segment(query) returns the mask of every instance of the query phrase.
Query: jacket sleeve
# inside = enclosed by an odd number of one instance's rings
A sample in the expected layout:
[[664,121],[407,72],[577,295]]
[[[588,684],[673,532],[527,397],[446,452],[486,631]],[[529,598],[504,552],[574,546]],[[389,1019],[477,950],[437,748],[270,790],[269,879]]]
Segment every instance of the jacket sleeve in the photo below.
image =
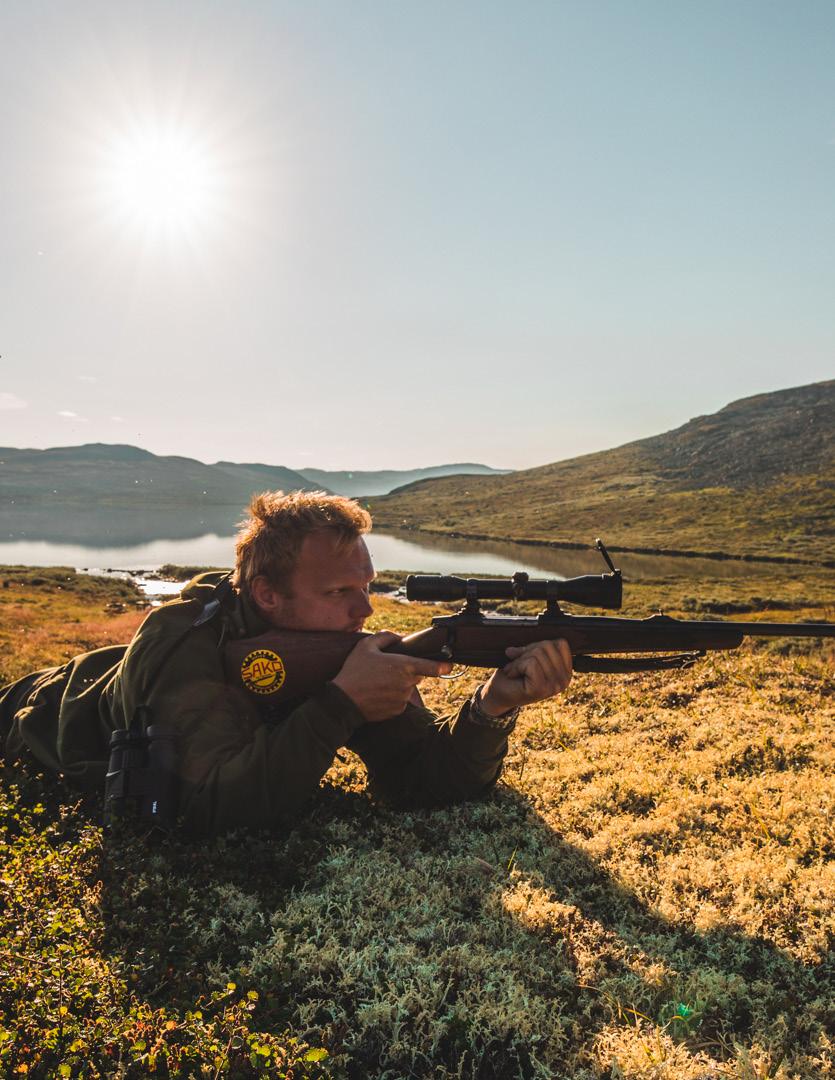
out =
[[167,644],[152,637],[143,645],[140,631],[111,687],[111,713],[127,726],[138,704],[150,707],[149,723],[164,722],[176,728],[180,757],[180,819],[185,831],[205,835],[236,827],[269,828],[297,810],[315,793],[338,748],[345,745],[364,719],[351,700],[334,686],[327,685],[275,724],[264,722],[246,696],[228,685],[224,679],[220,654],[212,635],[194,632],[156,673],[160,656],[166,652]]
[[471,716],[471,701],[466,701],[455,717],[439,718],[422,706],[410,705],[398,716],[379,723],[367,724],[359,728],[347,745],[363,759],[369,774],[369,781],[373,791],[395,806],[439,806],[474,798],[487,793],[498,780],[508,747],[508,730],[477,723]]

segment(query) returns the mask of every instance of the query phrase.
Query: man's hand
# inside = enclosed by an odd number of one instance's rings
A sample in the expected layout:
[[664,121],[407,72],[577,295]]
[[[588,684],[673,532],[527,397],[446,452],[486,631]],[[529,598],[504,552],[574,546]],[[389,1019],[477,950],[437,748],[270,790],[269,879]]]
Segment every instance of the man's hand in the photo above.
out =
[[572,676],[573,666],[570,648],[564,639],[534,643],[524,647],[509,647],[505,652],[512,660],[502,669],[495,671],[482,690],[480,700],[482,708],[490,715],[498,716],[515,707],[546,699],[562,692],[569,684]]
[[332,682],[351,698],[369,722],[377,722],[401,714],[415,693],[415,689],[422,679],[451,673],[452,664],[386,653],[381,651],[400,639],[396,633],[385,631],[373,635],[357,644]]

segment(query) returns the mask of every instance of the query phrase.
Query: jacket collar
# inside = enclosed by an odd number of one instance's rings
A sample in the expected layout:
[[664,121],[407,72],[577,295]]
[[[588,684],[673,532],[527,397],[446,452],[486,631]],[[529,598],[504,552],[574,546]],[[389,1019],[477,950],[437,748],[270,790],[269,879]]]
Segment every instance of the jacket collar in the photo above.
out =
[[[254,637],[266,632],[271,628],[270,624],[260,613],[255,604],[244,596],[238,589],[234,589],[232,594],[223,602],[222,615],[225,624],[232,636],[238,638]],[[183,589],[180,595],[183,600],[198,599],[205,603],[213,598],[215,587],[228,575],[221,571],[209,571],[196,576]]]
[[253,637],[271,630],[271,625],[258,610],[255,604],[246,597],[240,591],[236,590],[236,600],[233,611],[233,623],[236,632],[242,637]]

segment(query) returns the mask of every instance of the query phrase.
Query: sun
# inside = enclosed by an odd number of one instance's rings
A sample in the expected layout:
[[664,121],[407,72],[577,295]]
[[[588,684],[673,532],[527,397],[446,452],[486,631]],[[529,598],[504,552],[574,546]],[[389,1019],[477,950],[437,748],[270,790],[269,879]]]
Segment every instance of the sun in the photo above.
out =
[[221,184],[218,164],[207,142],[195,133],[179,126],[154,124],[113,137],[105,154],[103,181],[110,209],[124,224],[157,233],[192,232],[208,225],[218,212]]

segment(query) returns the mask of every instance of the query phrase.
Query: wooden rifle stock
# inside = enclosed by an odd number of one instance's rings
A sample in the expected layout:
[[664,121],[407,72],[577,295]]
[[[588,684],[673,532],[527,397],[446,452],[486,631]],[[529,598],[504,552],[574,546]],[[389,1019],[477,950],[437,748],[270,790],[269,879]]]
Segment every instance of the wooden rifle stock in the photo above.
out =
[[[701,621],[679,620],[662,615],[639,619],[545,613],[538,617],[497,616],[465,612],[433,619],[432,626],[403,638],[386,649],[392,653],[485,668],[501,667],[508,662],[505,649],[545,640],[566,639],[571,650],[576,671],[618,673],[676,669],[694,664],[706,651],[734,649],[747,637],[835,637],[835,624]],[[273,630],[256,637],[226,643],[224,660],[227,679],[265,705],[305,698],[336,676],[351,651],[368,634],[347,632]]]

